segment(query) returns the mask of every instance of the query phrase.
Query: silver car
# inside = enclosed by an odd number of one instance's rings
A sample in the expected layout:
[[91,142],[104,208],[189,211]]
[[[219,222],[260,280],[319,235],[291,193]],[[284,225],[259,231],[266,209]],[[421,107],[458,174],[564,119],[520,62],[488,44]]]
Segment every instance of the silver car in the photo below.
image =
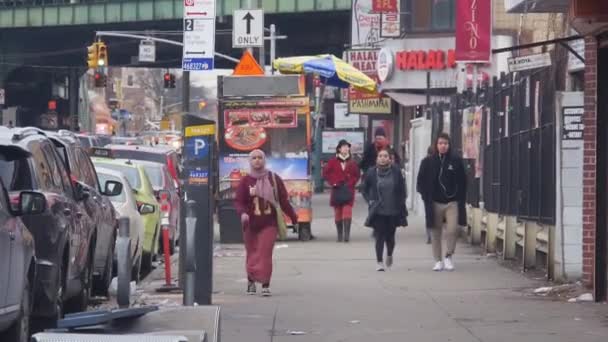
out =
[[[140,275],[144,237],[144,223],[138,210],[136,201],[133,194],[133,189],[125,176],[120,172],[97,166],[96,170],[101,183],[104,184],[107,180],[117,181],[123,184],[123,192],[118,196],[110,197],[111,202],[118,213],[120,217],[128,217],[130,224],[130,231],[132,262],[132,280],[139,281]],[[114,258],[116,262],[116,253]]]

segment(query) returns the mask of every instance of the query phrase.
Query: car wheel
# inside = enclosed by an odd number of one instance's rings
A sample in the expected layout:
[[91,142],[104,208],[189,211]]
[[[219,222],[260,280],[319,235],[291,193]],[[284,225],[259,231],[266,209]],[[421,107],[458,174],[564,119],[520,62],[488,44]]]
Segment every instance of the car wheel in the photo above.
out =
[[92,260],[93,260],[89,254],[89,261],[86,267],[82,276],[81,286],[81,290],[79,294],[73,298],[69,299],[65,304],[65,308],[66,312],[71,313],[78,312],[82,312],[86,311],[88,306],[90,297],[92,282],[92,268],[93,264]]
[[141,254],[138,258],[138,259],[134,265],[132,267],[131,276],[131,280],[136,282],[137,283],[141,282],[140,281],[141,268],[142,264],[142,259]]
[[141,268],[142,272],[145,274],[149,273],[152,269],[152,260],[153,256],[152,253],[143,251],[142,254],[141,259],[142,257]]
[[29,279],[26,278],[23,292],[21,301],[21,305],[20,314],[18,318],[12,326],[6,331],[0,335],[0,340],[4,341],[25,342],[29,342],[30,326],[31,300],[31,290],[29,282]]
[[[103,276],[98,277],[94,279],[92,293],[93,296],[108,296],[108,290],[114,273],[113,266],[114,268],[113,258],[115,250],[115,243],[112,243],[108,254],[105,268]],[[116,236],[114,235],[111,241],[116,241]]]

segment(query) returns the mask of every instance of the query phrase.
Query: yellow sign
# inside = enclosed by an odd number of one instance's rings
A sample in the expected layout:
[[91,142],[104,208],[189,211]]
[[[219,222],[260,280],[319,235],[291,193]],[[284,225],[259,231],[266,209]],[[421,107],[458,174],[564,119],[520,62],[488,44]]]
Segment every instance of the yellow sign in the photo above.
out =
[[355,99],[351,99],[349,102],[349,112],[357,114],[391,114],[391,99],[387,97],[381,98]]
[[198,126],[194,126],[186,127],[185,130],[185,137],[203,136],[214,135],[215,133],[215,125],[200,125]]

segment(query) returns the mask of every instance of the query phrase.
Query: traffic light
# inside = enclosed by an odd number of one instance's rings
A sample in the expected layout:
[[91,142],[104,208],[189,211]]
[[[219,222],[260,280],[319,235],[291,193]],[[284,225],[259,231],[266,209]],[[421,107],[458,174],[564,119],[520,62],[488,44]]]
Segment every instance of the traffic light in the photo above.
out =
[[91,45],[87,47],[87,64],[89,69],[93,69],[97,68],[98,62],[98,43],[96,42]]
[[108,65],[108,60],[107,47],[105,43],[103,42],[99,42],[97,43],[98,47],[97,66],[98,67],[107,67]]
[[107,84],[107,79],[105,75],[101,72],[99,71],[95,71],[94,76],[94,83],[96,88],[105,88]]
[[164,82],[164,88],[175,88],[176,86],[176,82],[175,75],[170,73],[165,73],[163,78]]

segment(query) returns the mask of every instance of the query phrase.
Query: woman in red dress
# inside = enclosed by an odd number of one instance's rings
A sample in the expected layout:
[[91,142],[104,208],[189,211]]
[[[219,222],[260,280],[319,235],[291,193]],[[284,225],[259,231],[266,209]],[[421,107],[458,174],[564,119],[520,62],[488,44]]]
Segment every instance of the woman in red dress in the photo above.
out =
[[[247,293],[251,295],[256,294],[256,283],[262,283],[262,296],[271,296],[270,283],[272,272],[272,254],[278,231],[278,226],[275,206],[279,205],[285,214],[297,225],[298,220],[297,216],[288,199],[288,194],[281,178],[266,169],[266,160],[264,152],[260,150],[255,150],[250,153],[250,173],[242,178],[237,190],[235,204],[236,209],[241,218],[246,254],[246,268],[248,279]],[[275,198],[275,187],[279,199]]]
[[323,177],[332,187],[330,198],[330,205],[334,208],[338,242],[349,242],[352,219],[352,212],[354,201],[355,187],[360,177],[360,171],[358,165],[352,158],[350,151],[351,145],[345,140],[340,140],[336,149],[336,156],[331,158],[323,171]]

